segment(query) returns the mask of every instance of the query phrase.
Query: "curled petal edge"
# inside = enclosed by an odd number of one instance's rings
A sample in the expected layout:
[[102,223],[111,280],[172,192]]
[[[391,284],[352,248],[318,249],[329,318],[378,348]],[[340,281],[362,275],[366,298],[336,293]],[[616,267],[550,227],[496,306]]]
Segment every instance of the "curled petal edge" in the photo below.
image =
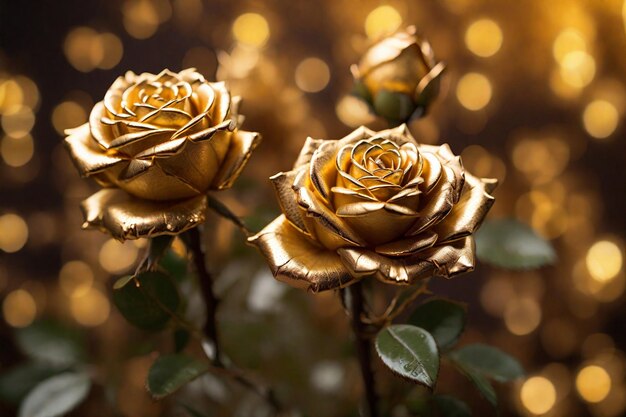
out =
[[355,282],[362,276],[354,276],[347,270],[336,252],[323,248],[307,238],[290,224],[283,214],[257,234],[248,238],[248,242],[257,247],[266,259],[274,276],[280,281],[284,282],[294,287],[316,293],[323,291],[345,287]]

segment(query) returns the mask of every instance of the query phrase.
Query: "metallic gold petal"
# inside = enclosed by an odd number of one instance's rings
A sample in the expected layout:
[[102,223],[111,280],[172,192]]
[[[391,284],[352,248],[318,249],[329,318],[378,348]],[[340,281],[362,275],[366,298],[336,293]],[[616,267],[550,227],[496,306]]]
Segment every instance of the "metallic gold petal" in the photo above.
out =
[[422,173],[424,180],[424,192],[429,193],[437,184],[442,174],[442,165],[439,159],[432,153],[428,152],[425,152],[421,154],[425,162],[424,167]]
[[231,120],[226,120],[226,121],[199,132],[198,132],[186,137],[191,141],[195,142],[206,141],[211,139],[215,133],[222,131],[231,131],[234,129],[234,125]]
[[101,118],[109,116],[102,101],[95,104],[89,115],[89,127],[92,136],[99,145],[104,149],[108,149],[111,139],[113,135],[110,126],[106,125],[101,122]]
[[371,246],[376,246],[393,241],[402,236],[411,226],[414,222],[418,213],[414,212],[407,214],[403,213],[399,215],[398,210],[402,210],[405,208],[395,207],[391,207],[385,203],[371,203],[365,202],[361,203],[348,205],[341,207],[337,214],[341,220],[351,227],[357,234]]
[[177,131],[172,137],[173,140],[179,137],[184,137],[198,132],[199,131],[207,129],[209,124],[208,119],[205,113],[203,113],[196,116],[192,119],[186,124]]
[[406,256],[420,251],[433,246],[437,241],[437,234],[427,231],[414,237],[403,239],[376,247],[374,251],[382,255],[397,257],[400,256]]
[[442,222],[437,225],[434,230],[439,236],[441,243],[457,240],[466,236],[474,232],[480,225],[496,199],[487,192],[487,185],[480,179],[466,172],[465,175],[465,189],[460,200]]
[[242,172],[253,151],[261,141],[260,133],[238,130],[231,135],[230,145],[219,170],[213,182],[213,186],[217,189],[225,189],[231,187],[234,182]]
[[433,225],[437,223],[449,213],[454,204],[454,200],[455,190],[453,185],[454,181],[454,171],[447,166],[443,166],[442,176],[437,184],[423,200],[426,200],[425,204],[420,210],[420,216],[407,233],[407,236],[414,236],[422,232]]
[[296,193],[293,189],[294,180],[301,170],[294,170],[286,172],[281,172],[269,178],[274,187],[279,203],[282,212],[290,223],[304,234],[311,236],[311,231],[308,230],[302,211],[298,205]]
[[114,149],[127,155],[132,156],[158,144],[167,141],[175,131],[175,129],[160,129],[156,130],[149,130],[126,134],[122,136],[118,137],[109,144],[110,149]]
[[175,178],[197,192],[201,193],[214,188],[215,180],[225,159],[232,142],[233,134],[228,131],[218,131],[211,136],[210,140],[194,141],[188,140],[181,152],[175,154],[168,157],[160,158],[156,159],[156,163],[167,175]]
[[336,183],[337,171],[335,162],[338,148],[337,141],[326,141],[320,145],[313,155],[310,164],[310,177],[311,181],[317,190],[326,202],[329,202],[331,186]]
[[337,216],[314,191],[307,174],[309,172],[304,170],[299,172],[294,182],[294,190],[297,194],[297,200],[299,205],[305,212],[307,216],[315,219],[315,234],[322,244],[331,249],[347,245],[362,245],[366,242],[360,238],[345,221]]
[[313,154],[322,143],[327,141],[323,139],[315,139],[308,136],[293,167],[294,170],[310,162]]
[[106,189],[98,192],[82,202],[81,206],[85,221],[83,228],[95,228],[108,233],[119,240],[155,237],[163,234],[175,235],[194,227],[204,222],[207,205],[207,196],[200,196],[182,201],[154,202],[136,198],[119,189]]
[[107,169],[123,161],[121,158],[107,155],[105,151],[92,139],[90,132],[89,125],[86,123],[81,126],[68,132],[70,134],[65,139],[65,144],[69,151],[72,160],[82,176],[89,176]]
[[288,222],[285,216],[281,215],[257,234],[247,240],[257,247],[267,260],[272,272],[277,279],[295,287],[304,289],[315,292],[341,288],[354,282],[358,279],[353,277],[343,265],[337,253],[319,246],[312,241],[308,239]]
[[216,97],[215,101],[211,107],[210,112],[213,123],[219,123],[223,121],[228,117],[231,105],[231,101],[230,94],[224,82],[216,82],[212,83],[208,83],[215,92],[216,93]]
[[[159,201],[189,198],[200,194],[204,191],[197,188],[183,177],[174,175],[166,172],[159,166],[159,161],[143,171],[133,172],[134,176],[122,170],[116,178],[109,178],[115,183],[115,185],[133,195],[145,199]],[[105,172],[110,176],[114,175],[114,170]]]
[[388,257],[364,248],[341,248],[337,251],[345,265],[353,274],[372,275],[383,282],[400,285],[409,285],[419,280],[435,276],[442,276],[446,278],[450,278],[456,275],[473,270],[475,261],[473,237],[469,236],[463,239],[441,246],[435,246],[405,257]]
[[166,107],[155,110],[145,115],[140,121],[141,123],[153,124],[160,127],[180,127],[185,125],[193,119],[187,112],[178,109]]
[[182,151],[184,147],[188,142],[187,138],[179,138],[181,139],[170,140],[166,142],[158,144],[146,150],[141,152],[134,157],[137,159],[145,158],[162,157],[169,157],[174,155]]

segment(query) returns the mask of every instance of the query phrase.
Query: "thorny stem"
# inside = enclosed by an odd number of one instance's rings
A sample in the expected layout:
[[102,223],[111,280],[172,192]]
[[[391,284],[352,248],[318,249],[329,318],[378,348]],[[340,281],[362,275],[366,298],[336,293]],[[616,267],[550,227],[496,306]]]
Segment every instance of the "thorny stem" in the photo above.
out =
[[213,290],[213,279],[206,266],[205,259],[205,254],[203,247],[199,229],[196,227],[188,230],[189,240],[189,247],[192,253],[192,258],[195,266],[202,295],[206,306],[207,314],[207,318],[203,327],[203,332],[214,349],[212,361],[216,366],[222,366],[220,355],[220,348],[218,339],[217,322],[216,316],[217,308],[219,302]]
[[227,375],[247,389],[251,390],[261,397],[278,413],[282,408],[275,395],[272,389],[266,386],[260,386],[249,378],[244,371],[235,367],[227,360],[223,360],[218,338],[216,313],[219,302],[213,291],[213,278],[206,267],[205,260],[205,254],[202,243],[200,232],[197,227],[188,231],[189,239],[189,246],[197,273],[202,295],[206,305],[207,311],[207,319],[202,330],[205,336],[209,341],[214,349],[213,356],[209,358],[216,371],[220,371]]
[[357,355],[361,370],[364,385],[367,414],[366,417],[378,417],[378,399],[375,388],[374,374],[371,361],[371,341],[366,334],[365,326],[362,320],[362,316],[364,312],[364,302],[363,291],[361,282],[357,282],[345,289],[349,295],[349,307],[351,323],[355,339],[355,346],[357,351]]

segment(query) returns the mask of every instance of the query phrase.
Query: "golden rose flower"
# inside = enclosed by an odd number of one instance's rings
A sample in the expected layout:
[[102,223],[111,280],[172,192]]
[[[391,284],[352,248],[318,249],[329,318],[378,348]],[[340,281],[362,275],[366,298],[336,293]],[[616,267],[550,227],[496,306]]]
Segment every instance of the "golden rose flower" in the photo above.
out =
[[88,123],[67,131],[66,144],[72,159],[82,176],[93,178],[105,188],[83,202],[82,207],[85,217],[85,227],[94,227],[110,233],[119,240],[179,233],[203,222],[207,204],[206,191],[228,189],[240,173],[260,139],[260,134],[237,129],[244,118],[238,114],[239,97],[231,97],[224,83],[211,83],[192,68],[176,73],[165,70],[158,74],[128,72],[113,83],[102,101],[96,104],[90,114]]
[[356,93],[370,104],[376,113],[390,120],[402,122],[406,121],[412,117],[419,117],[424,114],[428,106],[438,94],[440,76],[445,68],[445,64],[441,62],[437,63],[431,45],[425,40],[417,36],[415,27],[411,26],[406,29],[384,38],[369,48],[362,57],[358,65],[352,65],[351,70],[355,81]]
[[478,178],[465,171],[459,157],[453,154],[448,145],[436,146],[417,144],[405,125],[376,133],[362,126],[341,140],[323,140],[308,138],[292,171],[280,173],[271,177],[283,214],[249,240],[263,253],[277,279],[314,292],[344,287],[365,276],[375,275],[381,281],[396,284],[411,284],[418,280],[436,275],[450,277],[473,270],[475,260],[473,235],[495,200],[489,193],[496,187],[496,180]]

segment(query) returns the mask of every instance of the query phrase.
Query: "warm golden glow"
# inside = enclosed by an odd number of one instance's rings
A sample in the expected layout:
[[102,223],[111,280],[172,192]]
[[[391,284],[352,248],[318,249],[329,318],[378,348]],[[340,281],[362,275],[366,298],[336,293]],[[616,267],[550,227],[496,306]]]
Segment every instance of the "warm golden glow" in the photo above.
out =
[[[162,7],[160,11],[155,3],[149,0],[127,0],[123,5],[122,10],[124,27],[130,35],[138,39],[145,39],[151,37],[157,30],[160,22],[166,20],[169,16],[168,12],[169,2],[161,2]],[[170,8],[169,13],[172,13]]]
[[510,332],[516,335],[525,335],[530,333],[537,328],[541,321],[541,309],[538,303],[532,298],[525,297],[523,298],[514,299],[510,302],[507,305],[504,312],[504,320],[507,327]]
[[25,327],[31,324],[34,320],[37,313],[37,309],[35,301],[31,294],[27,291],[23,289],[18,289],[9,293],[4,299],[2,306],[2,310],[5,321],[10,325],[14,327]]
[[137,258],[138,254],[138,250],[136,246],[129,242],[125,244],[114,239],[110,239],[104,243],[99,254],[99,262],[103,269],[112,274],[118,274],[126,271],[133,265]]
[[0,249],[6,252],[11,253],[19,251],[26,244],[28,237],[28,227],[25,221],[19,215],[10,213],[0,216]]
[[31,135],[27,135],[19,138],[8,136],[4,137],[0,143],[0,154],[7,165],[15,168],[23,166],[31,160],[34,154],[34,142]]
[[585,258],[587,269],[592,278],[597,281],[602,283],[610,281],[615,278],[622,268],[623,262],[622,250],[613,242],[607,240],[603,240],[595,243],[590,247]]
[[270,34],[270,28],[268,22],[262,15],[255,13],[245,13],[241,15],[234,21],[232,29],[233,35],[236,41],[255,47],[261,47],[265,45],[269,38]]
[[583,123],[586,131],[594,138],[601,139],[608,137],[614,132],[617,127],[619,120],[619,112],[613,104],[605,100],[595,100],[587,105],[583,113]]
[[60,135],[64,134],[65,129],[74,128],[86,122],[88,115],[86,111],[78,102],[72,101],[64,101],[56,106],[53,111],[51,117],[53,126]]
[[492,95],[492,87],[488,78],[482,74],[476,73],[468,73],[461,78],[458,82],[456,92],[457,97],[462,106],[470,110],[476,111],[482,109],[490,102]]
[[569,28],[562,31],[555,40],[553,46],[553,55],[557,62],[561,64],[567,55],[570,53],[579,51],[586,52],[587,48],[586,40],[585,39],[581,32],[573,28]]
[[97,65],[98,68],[103,69],[111,69],[119,63],[123,55],[123,44],[119,37],[112,33],[103,33],[99,35],[98,41],[102,45],[103,53],[102,58]]
[[107,298],[102,292],[95,288],[89,288],[87,291],[79,295],[73,296],[70,300],[70,309],[75,320],[84,326],[93,327],[100,325],[108,319],[110,312],[110,304]]
[[4,114],[8,112],[13,112],[23,106],[24,92],[17,80],[9,79],[0,82],[0,114]]
[[606,398],[611,390],[612,382],[610,377],[606,370],[599,366],[592,365],[586,367],[581,370],[576,377],[576,388],[579,394],[585,401],[593,403],[600,402]]
[[561,69],[560,73],[564,82],[575,88],[582,88],[588,85],[594,78],[596,70],[596,66],[594,58],[584,51],[575,51],[566,54],[561,62]]
[[70,261],[63,265],[59,273],[59,284],[62,290],[66,295],[71,297],[84,295],[83,294],[90,290],[94,281],[94,275],[91,268],[87,263],[80,261]]
[[550,411],[554,406],[556,402],[556,391],[553,383],[545,377],[536,376],[530,378],[523,383],[520,392],[520,398],[523,405],[530,413],[537,415],[541,415]]
[[355,127],[367,124],[373,121],[374,115],[370,112],[369,108],[365,102],[351,95],[347,95],[338,101],[335,111],[340,121],[350,127]]
[[500,27],[495,21],[485,18],[473,22],[468,28],[465,34],[465,42],[468,49],[473,53],[481,57],[490,57],[497,53],[501,47],[503,40],[502,32]]
[[323,60],[313,57],[305,59],[298,64],[295,73],[295,81],[297,86],[302,90],[306,92],[317,92],[322,90],[327,86],[330,79],[330,71],[327,64]]
[[102,44],[99,40],[98,32],[91,28],[87,27],[78,27],[69,32],[64,43],[64,52],[70,64],[79,71],[84,72],[89,72],[96,68],[100,63],[104,56],[104,49]]
[[5,112],[2,116],[1,126],[7,135],[18,138],[27,135],[33,127],[35,122],[35,117],[31,109],[27,107],[21,107],[12,109],[14,110],[10,112]]
[[375,39],[395,31],[399,28],[402,23],[402,18],[400,14],[396,9],[389,5],[384,5],[378,7],[370,12],[366,18],[365,23],[365,32],[370,39]]

